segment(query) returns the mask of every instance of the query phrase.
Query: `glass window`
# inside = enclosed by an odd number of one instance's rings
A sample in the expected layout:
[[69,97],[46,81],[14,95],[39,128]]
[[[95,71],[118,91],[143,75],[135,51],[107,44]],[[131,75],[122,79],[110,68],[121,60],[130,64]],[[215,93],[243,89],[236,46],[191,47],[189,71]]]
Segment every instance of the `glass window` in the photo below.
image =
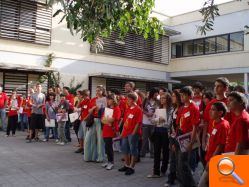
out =
[[218,53],[220,52],[224,52],[228,51],[228,35],[222,35],[224,36],[219,36],[215,39],[217,40],[216,43],[217,47],[217,51]]
[[175,43],[173,44],[172,45],[172,50],[171,48],[172,52],[171,50],[172,56],[172,58],[177,58],[182,57],[182,43]]
[[230,51],[238,51],[243,50],[244,46],[244,33],[242,32],[238,32],[240,33],[234,33],[230,34]]
[[205,54],[208,54],[215,53],[215,45],[216,41],[215,43],[215,37],[210,37],[212,38],[206,38],[205,41]]
[[202,39],[197,39],[199,40],[194,40],[194,55],[203,55],[204,53],[204,40]]
[[193,41],[187,41],[189,42],[184,42],[183,45],[183,56],[192,56],[193,54]]

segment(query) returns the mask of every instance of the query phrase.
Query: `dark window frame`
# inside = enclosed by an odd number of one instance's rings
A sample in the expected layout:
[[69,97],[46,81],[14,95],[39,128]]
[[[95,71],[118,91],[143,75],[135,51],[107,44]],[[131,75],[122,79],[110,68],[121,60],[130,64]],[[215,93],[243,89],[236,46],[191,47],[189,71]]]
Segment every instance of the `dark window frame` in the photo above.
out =
[[[182,52],[181,50],[182,55],[179,57],[173,57],[172,54],[172,49],[171,52],[171,59],[179,58],[183,58],[197,56],[209,55],[225,53],[232,52],[244,51],[245,38],[243,36],[243,43],[242,50],[231,51],[230,46],[230,35],[232,34],[241,33],[245,33],[242,31],[237,31],[235,32],[229,33],[217,35],[211,36],[200,38],[192,39],[190,40],[180,41],[172,43],[171,44],[171,50],[173,46],[174,45],[181,44],[182,46]],[[227,46],[228,50],[227,51],[223,51],[219,52],[217,50],[217,37],[227,36],[228,38],[228,42]],[[204,54],[194,54],[194,42],[202,39],[203,41],[204,46],[203,53]],[[215,38],[215,51],[210,53],[206,53],[206,40],[210,38]],[[192,42],[192,55],[186,56],[183,55],[183,44],[188,42]]]

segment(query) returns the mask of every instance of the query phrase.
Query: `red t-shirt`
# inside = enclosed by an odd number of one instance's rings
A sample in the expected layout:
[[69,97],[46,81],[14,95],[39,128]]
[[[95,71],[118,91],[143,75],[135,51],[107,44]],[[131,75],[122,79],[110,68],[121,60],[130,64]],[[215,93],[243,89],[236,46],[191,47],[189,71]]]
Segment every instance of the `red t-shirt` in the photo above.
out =
[[31,109],[32,106],[31,101],[29,96],[27,99],[23,99],[22,102],[23,112],[25,115],[26,113],[29,118],[31,115],[32,107]]
[[[88,108],[89,110],[95,106],[96,106],[96,102],[97,98],[96,96],[95,98],[93,98],[89,101]],[[93,112],[93,115],[96,119],[98,116],[98,111],[95,109]]]
[[120,110],[119,106],[117,106],[113,108],[113,114],[112,118],[114,119],[113,125],[111,126],[108,124],[103,124],[103,133],[102,131],[103,138],[111,138],[115,137],[117,131],[118,133],[119,129],[119,122],[121,114],[121,110]]
[[202,112],[204,107],[203,101],[201,96],[194,96],[193,99],[194,103],[198,106],[200,112]]
[[180,124],[179,128],[183,133],[184,134],[192,131],[193,130],[193,126],[198,126],[200,121],[200,115],[199,108],[192,102],[188,105],[190,106],[183,106],[179,112],[179,114],[177,116],[177,124]]
[[246,147],[248,150],[249,146],[249,136],[248,132],[249,126],[249,114],[244,110],[240,116],[236,116],[233,123],[232,124],[229,133],[226,144],[225,152],[234,152],[238,143],[245,142],[247,147]]
[[125,119],[122,133],[122,137],[127,137],[127,136],[132,134],[134,129],[135,129],[136,125],[139,124],[138,133],[140,136],[142,133],[141,128],[142,118],[143,114],[141,109],[137,104],[136,106],[128,108],[125,113],[125,115],[124,119]]
[[74,109],[74,96],[71,94],[67,94],[69,95],[65,96],[66,99],[69,103],[69,109],[72,110]]
[[208,163],[209,161],[213,155],[218,145],[224,145],[226,144],[226,140],[229,132],[230,126],[228,121],[223,119],[220,122],[216,123],[215,121],[211,120],[209,124],[208,133],[209,139],[207,145],[207,150],[205,158],[205,159]]
[[87,99],[83,99],[79,105],[79,108],[81,108],[81,121],[85,120],[85,119],[88,115],[89,112],[87,111],[89,110],[88,105],[90,101],[90,98],[85,98]]
[[8,96],[3,92],[1,93],[0,94],[0,109],[4,109],[5,107],[5,102],[8,101]]
[[[10,108],[10,109],[8,113],[8,116],[13,116],[18,115],[17,111],[19,110],[15,109],[12,110],[11,107]],[[21,98],[17,97],[17,107],[20,107],[20,99]],[[8,102],[8,106],[10,106],[11,106],[11,98],[9,98]]]

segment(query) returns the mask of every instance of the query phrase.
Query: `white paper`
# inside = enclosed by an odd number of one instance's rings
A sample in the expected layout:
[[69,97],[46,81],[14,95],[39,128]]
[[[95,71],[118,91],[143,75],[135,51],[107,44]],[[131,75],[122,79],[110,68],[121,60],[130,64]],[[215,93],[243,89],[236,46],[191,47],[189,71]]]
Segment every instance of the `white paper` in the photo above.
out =
[[110,108],[105,108],[104,117],[108,118],[106,117],[111,118],[113,117],[113,114],[114,110]]
[[75,122],[78,118],[79,120],[79,115],[81,115],[77,112],[76,112],[69,114],[69,118],[71,123]]
[[23,107],[20,107],[19,109],[19,113],[22,114],[23,112]]
[[55,127],[55,120],[54,119],[50,119],[50,120],[49,122],[46,118],[45,121],[45,127]]
[[156,117],[156,118],[160,118],[160,117],[164,119],[166,120],[164,121],[167,121],[166,110],[167,109],[156,109],[155,113]]
[[57,113],[59,114],[56,114],[56,118],[57,122],[66,121],[68,121],[68,113],[63,113],[65,114],[61,113]]
[[105,97],[101,97],[103,98],[98,98],[96,101],[96,106],[99,108],[103,108],[107,106],[107,101]]

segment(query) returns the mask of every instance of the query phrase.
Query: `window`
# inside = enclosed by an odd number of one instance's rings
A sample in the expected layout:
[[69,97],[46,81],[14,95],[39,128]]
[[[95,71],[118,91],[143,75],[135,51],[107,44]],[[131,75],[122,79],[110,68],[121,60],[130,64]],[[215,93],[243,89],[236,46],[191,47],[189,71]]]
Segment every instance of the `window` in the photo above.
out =
[[172,44],[172,58],[177,58],[182,57],[182,43],[174,43],[176,44]]
[[186,41],[188,42],[184,42],[183,45],[183,56],[192,56],[193,54],[193,41]]
[[210,37],[212,38],[206,38],[205,41],[205,54],[210,54],[215,53],[216,49],[216,45],[215,47],[216,43],[216,38],[214,37]]
[[234,33],[230,34],[230,51],[238,51],[243,50],[244,46],[243,48],[244,44],[244,33],[242,32],[238,32],[240,33]]
[[222,36],[218,36],[216,39],[217,52],[219,53],[220,52],[227,52],[228,50],[228,35],[224,35]]
[[38,2],[33,0],[0,0],[0,38],[12,39],[27,42],[46,45],[50,45],[51,41],[51,36],[52,14],[52,9],[47,7],[45,3]]
[[197,39],[199,40],[194,40],[194,55],[200,55],[204,54],[204,39]]

